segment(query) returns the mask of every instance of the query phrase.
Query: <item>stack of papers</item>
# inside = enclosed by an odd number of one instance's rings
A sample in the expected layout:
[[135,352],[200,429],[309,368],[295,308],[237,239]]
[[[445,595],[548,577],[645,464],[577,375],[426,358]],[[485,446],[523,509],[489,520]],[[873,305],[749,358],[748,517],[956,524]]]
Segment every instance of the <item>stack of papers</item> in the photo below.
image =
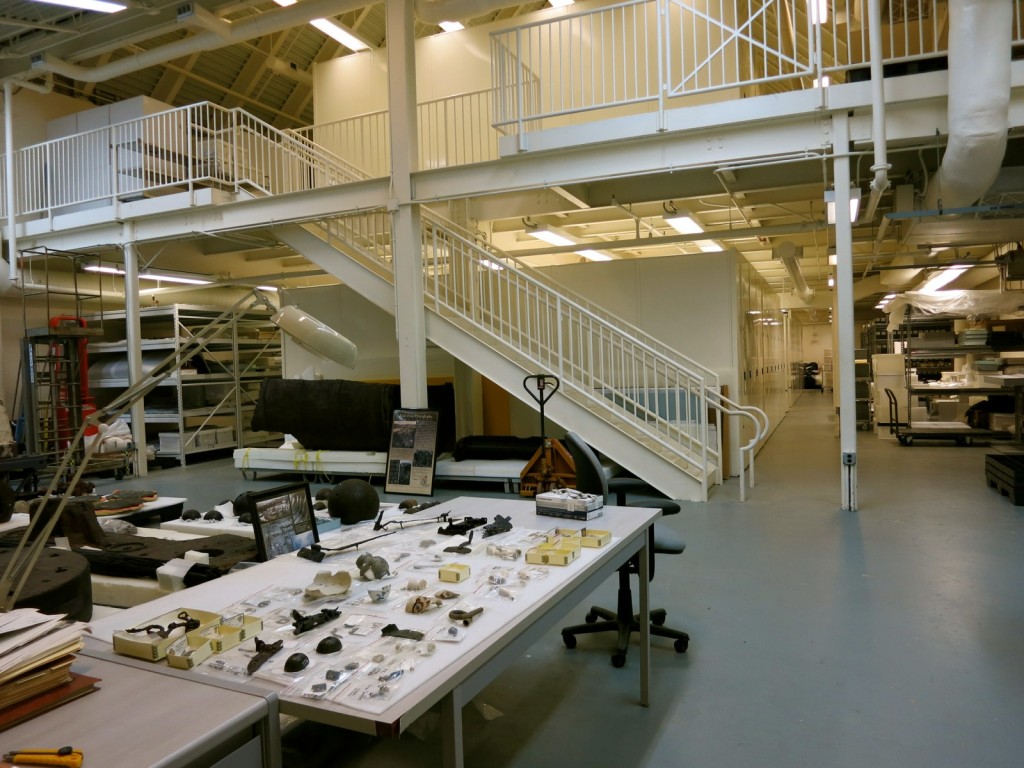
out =
[[23,608],[0,614],[0,731],[94,690],[96,679],[76,674],[70,670],[75,658],[73,654],[83,648],[83,635],[89,628],[86,624],[58,616],[44,614],[33,608]]

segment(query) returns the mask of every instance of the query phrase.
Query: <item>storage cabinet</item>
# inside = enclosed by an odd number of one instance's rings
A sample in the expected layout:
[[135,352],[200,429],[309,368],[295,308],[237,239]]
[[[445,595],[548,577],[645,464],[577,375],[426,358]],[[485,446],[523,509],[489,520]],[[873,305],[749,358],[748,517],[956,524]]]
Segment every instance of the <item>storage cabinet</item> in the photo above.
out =
[[[184,466],[189,456],[199,453],[276,442],[283,437],[278,433],[252,432],[248,427],[263,379],[281,376],[280,331],[270,322],[268,310],[240,310],[216,327],[211,325],[224,311],[216,308],[186,305],[144,308],[140,312],[141,347],[144,374],[150,372],[173,352],[177,369],[144,397],[146,443],[155,447],[156,456],[176,460]],[[100,407],[129,387],[126,313],[113,311],[102,316],[102,336],[89,344],[90,386]],[[208,338],[218,326],[222,332],[198,355],[185,348],[186,342],[201,335]],[[130,413],[121,417],[130,421]]]

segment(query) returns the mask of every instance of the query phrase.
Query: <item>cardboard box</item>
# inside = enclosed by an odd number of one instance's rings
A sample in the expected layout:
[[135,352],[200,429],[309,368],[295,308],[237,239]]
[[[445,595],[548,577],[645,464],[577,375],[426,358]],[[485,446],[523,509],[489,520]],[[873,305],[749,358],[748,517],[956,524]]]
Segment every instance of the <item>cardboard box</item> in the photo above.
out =
[[212,643],[209,639],[196,632],[190,632],[171,643],[167,650],[167,661],[169,666],[181,669],[190,669],[201,663],[213,653]]
[[469,578],[471,572],[469,564],[457,563],[453,563],[440,567],[438,574],[441,581],[458,583]]
[[[170,637],[160,637],[159,633],[142,631],[129,633],[126,629],[113,632],[113,643],[114,651],[121,654],[152,661],[160,660],[166,657],[168,648],[183,635],[180,630],[172,631]],[[178,616],[183,613],[187,613],[189,617],[199,621],[199,625],[192,633],[201,636],[204,630],[221,622],[221,616],[215,613],[194,609],[181,608],[141,623],[138,628],[141,629],[152,625],[165,628],[171,624],[182,621]]]
[[212,643],[212,653],[221,653],[240,644],[245,640],[256,636],[263,628],[263,622],[260,617],[249,615],[240,614],[235,616],[224,618],[222,623],[209,627],[201,633]]
[[585,493],[574,489],[557,489],[535,495],[538,511],[542,507],[552,510],[565,510],[566,512],[583,513],[594,511],[602,508],[604,504],[603,498],[596,494]]
[[555,531],[559,536],[578,539],[582,547],[597,548],[603,546],[611,541],[611,535],[610,531],[587,528],[577,529],[560,528]]
[[581,550],[581,545],[578,536],[551,536],[546,543],[533,547],[526,552],[526,562],[535,564],[566,566],[579,557]]

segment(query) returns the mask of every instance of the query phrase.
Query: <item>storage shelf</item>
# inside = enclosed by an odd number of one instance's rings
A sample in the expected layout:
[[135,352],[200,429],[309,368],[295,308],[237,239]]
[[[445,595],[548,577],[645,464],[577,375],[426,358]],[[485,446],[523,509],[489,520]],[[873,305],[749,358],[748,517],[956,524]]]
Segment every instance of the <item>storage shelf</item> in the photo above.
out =
[[[270,321],[271,312],[264,310],[240,310],[222,323],[221,335],[197,351],[192,343],[206,332],[210,324],[224,313],[221,309],[181,304],[144,308],[139,311],[140,351],[145,355],[144,362],[151,370],[178,350],[183,357],[198,358],[210,373],[175,373],[158,383],[145,397],[144,416],[147,443],[158,442],[157,457],[175,458],[184,465],[188,455],[249,445],[247,418],[253,410],[259,384],[265,379],[280,377],[280,332]],[[98,318],[104,334],[89,344],[88,351],[97,369],[89,384],[99,397],[108,399],[129,387],[127,368],[129,349],[127,339],[128,314],[123,311],[115,311]],[[185,445],[197,428],[232,427],[234,436],[230,442],[219,442],[215,445]],[[167,433],[176,434],[176,440],[168,440]],[[176,447],[170,451],[166,446],[175,443]],[[130,413],[122,417],[131,422]]]

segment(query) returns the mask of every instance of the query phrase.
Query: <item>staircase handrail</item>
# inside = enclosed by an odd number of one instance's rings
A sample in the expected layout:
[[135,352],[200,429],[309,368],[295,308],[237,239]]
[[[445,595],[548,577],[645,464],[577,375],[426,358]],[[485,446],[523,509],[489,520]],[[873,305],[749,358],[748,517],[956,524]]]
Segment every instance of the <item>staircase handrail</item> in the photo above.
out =
[[527,264],[513,254],[503,251],[481,239],[478,235],[437,213],[427,208],[429,214],[423,218],[434,220],[446,228],[458,234],[465,240],[488,252],[495,258],[502,261],[515,263],[517,269],[530,274],[534,279],[547,285],[556,287],[561,294],[570,298],[581,307],[585,308],[591,313],[621,328],[628,329],[631,335],[638,339],[642,339],[650,348],[658,350],[667,357],[681,361],[687,367],[699,372],[709,382],[709,386],[715,387],[719,386],[719,376],[716,372],[653,336],[621,317],[590,301],[567,286],[557,281],[542,271]]

